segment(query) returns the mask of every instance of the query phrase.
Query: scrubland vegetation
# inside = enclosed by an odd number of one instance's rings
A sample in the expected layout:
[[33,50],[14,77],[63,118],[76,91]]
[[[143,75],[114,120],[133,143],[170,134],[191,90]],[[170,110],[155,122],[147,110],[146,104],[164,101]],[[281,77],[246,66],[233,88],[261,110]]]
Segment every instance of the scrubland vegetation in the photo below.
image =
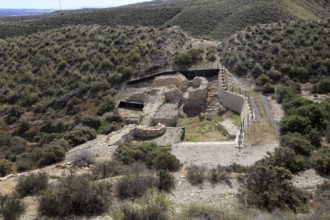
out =
[[330,35],[327,33],[330,26],[329,20],[325,22],[320,23],[301,21],[286,23],[276,23],[268,25],[258,25],[253,27],[249,27],[231,36],[223,46],[223,62],[228,68],[239,76],[251,75],[255,79],[258,89],[266,93],[274,93],[276,84],[286,82],[290,79],[301,83],[308,82],[315,83],[313,91],[316,93],[327,93],[326,85],[328,85],[330,68]]
[[[194,187],[202,187],[204,183],[232,185],[231,178],[236,178],[240,185],[239,200],[242,208],[256,208],[266,212],[308,213],[312,206],[314,213],[306,216],[315,219],[326,219],[330,218],[329,201],[330,188],[328,180],[319,186],[314,194],[308,194],[292,184],[293,175],[310,168],[327,177],[330,173],[330,100],[318,103],[303,97],[300,83],[311,83],[314,95],[330,93],[330,20],[325,20],[330,15],[319,5],[325,5],[324,1],[294,0],[273,1],[265,0],[196,0],[142,7],[57,12],[44,16],[0,19],[0,117],[0,177],[61,162],[69,149],[93,139],[99,134],[107,134],[124,126],[123,118],[114,113],[116,88],[129,79],[147,74],[163,65],[172,64],[191,64],[201,61],[205,52],[206,59],[212,62],[219,56],[226,67],[240,77],[254,77],[257,90],[270,95],[281,104],[286,113],[280,123],[280,147],[252,166],[247,167],[236,164],[208,169],[202,166],[192,166],[187,168],[186,180]],[[109,212],[114,219],[224,219],[253,219],[254,214],[231,213],[209,205],[195,203],[176,208],[166,195],[174,191],[177,183],[173,172],[179,171],[182,166],[178,158],[171,154],[171,148],[150,143],[139,144],[131,144],[118,147],[112,160],[99,162],[87,151],[83,151],[74,158],[72,165],[76,167],[90,167],[90,171],[82,175],[73,172],[51,181],[48,173],[37,173],[20,176],[14,192],[10,195],[0,195],[0,214],[6,219],[17,219],[26,208],[23,199],[32,195],[38,200],[38,215],[47,217],[90,216],[103,214]],[[196,36],[225,40],[219,47],[210,47],[205,50],[193,48],[185,51],[189,35],[170,25],[177,25]],[[115,25],[142,25],[156,27],[122,26]],[[286,219],[284,214],[272,218]]]
[[[97,133],[107,134],[122,127],[123,121],[118,115],[104,113],[112,112],[116,104],[112,96],[116,93],[115,89],[124,81],[142,74],[147,74],[150,69],[156,68],[159,62],[170,62],[173,54],[185,45],[186,34],[176,29],[161,29],[138,27],[126,27],[72,26],[61,29],[20,37],[1,40],[0,75],[1,79],[0,86],[0,114],[1,118],[0,139],[1,152],[8,161],[15,163],[19,172],[51,164],[62,160],[67,150],[75,146],[95,138]],[[4,172],[1,176],[9,172]]]

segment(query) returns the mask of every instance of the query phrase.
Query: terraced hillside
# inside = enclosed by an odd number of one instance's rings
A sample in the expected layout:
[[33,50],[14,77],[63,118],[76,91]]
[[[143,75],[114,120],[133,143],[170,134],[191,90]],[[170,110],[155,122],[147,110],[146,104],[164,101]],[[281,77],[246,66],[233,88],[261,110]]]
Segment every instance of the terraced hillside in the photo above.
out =
[[49,15],[30,17],[0,19],[0,38],[34,33],[40,31],[71,25],[81,24],[118,25],[141,25],[146,26],[177,25],[196,36],[204,36],[219,39],[225,38],[249,25],[254,25],[258,23],[269,23],[287,20],[310,20],[315,21],[325,19],[329,17],[329,13],[323,5],[310,0],[279,0],[275,1],[263,0],[224,0],[220,1],[214,0],[177,0],[173,1],[155,1],[148,3],[132,5],[128,7],[96,10],[88,10],[57,12]]

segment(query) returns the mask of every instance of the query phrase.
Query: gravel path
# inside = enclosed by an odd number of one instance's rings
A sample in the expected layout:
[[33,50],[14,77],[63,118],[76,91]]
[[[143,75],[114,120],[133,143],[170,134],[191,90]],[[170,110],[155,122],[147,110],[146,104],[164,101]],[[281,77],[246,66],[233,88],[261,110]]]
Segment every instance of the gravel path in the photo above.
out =
[[261,101],[263,105],[266,112],[267,116],[269,119],[273,128],[274,129],[277,136],[280,136],[280,130],[278,125],[270,109],[269,103],[268,102],[265,96],[260,93],[259,93]]

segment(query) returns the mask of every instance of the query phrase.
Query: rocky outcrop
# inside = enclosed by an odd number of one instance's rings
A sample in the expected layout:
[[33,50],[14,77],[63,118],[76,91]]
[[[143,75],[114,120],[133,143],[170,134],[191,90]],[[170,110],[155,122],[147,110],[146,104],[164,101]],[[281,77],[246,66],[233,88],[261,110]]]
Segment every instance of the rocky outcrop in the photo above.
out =
[[229,137],[227,138],[233,139],[235,138],[239,130],[239,128],[234,124],[232,120],[228,119],[227,119],[222,122],[219,122],[217,126],[218,126],[218,128],[224,136]]

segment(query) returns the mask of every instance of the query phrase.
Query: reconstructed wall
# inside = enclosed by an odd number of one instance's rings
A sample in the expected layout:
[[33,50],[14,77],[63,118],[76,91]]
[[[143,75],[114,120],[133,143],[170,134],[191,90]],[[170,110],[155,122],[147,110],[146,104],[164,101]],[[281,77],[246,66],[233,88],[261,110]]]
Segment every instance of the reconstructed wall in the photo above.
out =
[[157,87],[164,86],[174,85],[175,86],[179,89],[182,90],[184,90],[188,88],[188,82],[187,78],[183,75],[179,73],[178,74],[172,75],[167,75],[156,77],[153,82],[153,86]]
[[153,124],[155,125],[160,124],[158,123],[164,124],[169,127],[174,126],[175,126],[179,115],[178,104],[179,103],[164,103],[166,104],[162,105],[158,111],[153,119]]
[[108,135],[107,139],[107,143],[110,145],[124,145],[135,138],[139,138],[148,139],[156,137],[163,135],[166,131],[166,126],[164,125],[158,124],[158,125],[154,127],[150,127],[137,125],[128,125],[119,130]]
[[223,72],[220,71],[218,80],[219,84],[219,100],[221,104],[222,105],[227,108],[235,112],[236,113],[240,114],[241,121],[243,128],[244,129],[248,127],[252,121],[252,111],[249,105],[248,100],[245,96],[232,92],[228,91],[227,88],[226,84],[224,80]]
[[208,94],[208,81],[206,78],[202,77],[196,77],[193,79],[192,86],[193,87],[189,87],[187,91],[188,93],[188,99],[191,100],[197,100],[206,99]]

